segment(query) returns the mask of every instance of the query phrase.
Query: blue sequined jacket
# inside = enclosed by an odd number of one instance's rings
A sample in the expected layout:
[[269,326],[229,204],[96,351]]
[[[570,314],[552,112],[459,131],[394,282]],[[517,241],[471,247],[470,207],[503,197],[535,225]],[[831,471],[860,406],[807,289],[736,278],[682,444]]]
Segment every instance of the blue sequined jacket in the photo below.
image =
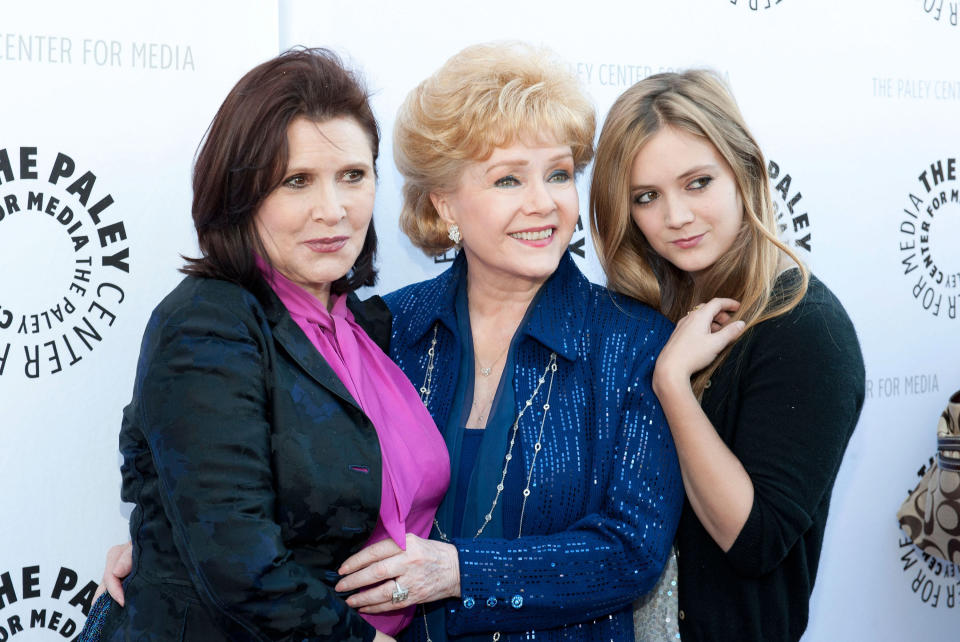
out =
[[[682,480],[670,431],[650,385],[656,358],[672,329],[670,322],[649,307],[589,282],[579,271],[568,252],[543,288],[520,331],[514,362],[513,381],[517,410],[530,396],[552,351],[558,354],[558,368],[541,450],[537,455],[532,492],[527,502],[521,539],[454,538],[460,559],[461,598],[445,603],[447,631],[450,636],[500,630],[503,640],[531,639],[530,631],[541,641],[633,641],[632,601],[655,585],[667,558],[683,502]],[[427,406],[438,426],[447,426],[461,357],[454,310],[458,280],[466,277],[466,263],[462,254],[450,269],[434,279],[403,288],[384,297],[393,315],[391,355],[418,389],[423,383],[434,325],[438,327],[433,382]],[[521,422],[522,470],[528,470],[541,422]],[[422,618],[416,618],[409,634],[414,639],[425,639]]]

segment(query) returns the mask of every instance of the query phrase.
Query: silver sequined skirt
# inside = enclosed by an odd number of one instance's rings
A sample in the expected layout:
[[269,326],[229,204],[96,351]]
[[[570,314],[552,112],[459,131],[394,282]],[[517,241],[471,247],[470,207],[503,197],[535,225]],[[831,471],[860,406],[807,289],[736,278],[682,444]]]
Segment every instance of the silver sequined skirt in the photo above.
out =
[[637,600],[634,604],[634,626],[636,642],[676,642],[680,640],[678,617],[678,569],[675,549],[672,548],[663,572],[656,586],[648,593]]

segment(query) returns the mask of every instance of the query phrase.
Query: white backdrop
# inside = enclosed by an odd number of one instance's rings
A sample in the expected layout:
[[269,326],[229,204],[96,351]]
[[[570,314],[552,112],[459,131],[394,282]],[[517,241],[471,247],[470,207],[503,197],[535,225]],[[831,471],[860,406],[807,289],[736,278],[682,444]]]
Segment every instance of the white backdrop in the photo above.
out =
[[[806,641],[956,639],[960,585],[957,569],[920,561],[898,530],[894,514],[935,447],[934,424],[949,395],[960,387],[960,254],[960,167],[960,92],[958,2],[939,0],[704,0],[439,4],[422,0],[353,4],[290,1],[172,2],[144,5],[100,0],[84,4],[42,2],[5,6],[0,31],[0,80],[4,89],[0,139],[0,346],[0,462],[6,492],[0,496],[0,640],[63,637],[82,624],[87,584],[99,578],[105,547],[126,537],[126,508],[120,504],[117,441],[120,411],[128,400],[142,329],[152,307],[178,279],[179,254],[193,251],[189,178],[194,149],[222,98],[244,70],[295,44],[332,47],[365,74],[383,131],[376,223],[381,241],[379,293],[434,275],[446,266],[418,254],[398,231],[399,177],[392,164],[392,119],[405,94],[457,50],[474,42],[508,38],[547,44],[570,63],[595,101],[600,121],[619,92],[649,73],[691,66],[712,66],[728,79],[748,120],[775,168],[774,196],[783,214],[784,235],[842,300],[857,326],[866,360],[868,397],[836,486]],[[581,266],[593,280],[603,280],[586,227],[575,234]],[[578,184],[585,218],[589,168]],[[45,609],[44,625],[30,618]]]
[[[178,280],[179,253],[194,253],[190,214],[190,176],[192,156],[214,112],[241,74],[278,51],[278,18],[276,5],[253,0],[194,3],[181,0],[150,5],[98,0],[94,3],[56,2],[3,2],[0,24],[0,84],[3,88],[0,133],[0,203],[4,204],[0,226],[0,426],[3,438],[0,459],[4,489],[0,504],[0,640],[60,639],[74,637],[83,623],[89,583],[100,578],[106,544],[128,538],[126,519],[130,509],[120,504],[117,439],[121,411],[129,399],[143,329],[152,307]],[[73,160],[72,174],[57,157],[61,153]],[[109,194],[113,203],[97,213],[97,204]],[[9,196],[17,197],[19,212],[6,207]],[[42,193],[41,210],[29,198]],[[104,257],[121,264],[123,268],[103,264]],[[3,173],[6,158],[13,177]],[[55,185],[49,178],[58,168]]]

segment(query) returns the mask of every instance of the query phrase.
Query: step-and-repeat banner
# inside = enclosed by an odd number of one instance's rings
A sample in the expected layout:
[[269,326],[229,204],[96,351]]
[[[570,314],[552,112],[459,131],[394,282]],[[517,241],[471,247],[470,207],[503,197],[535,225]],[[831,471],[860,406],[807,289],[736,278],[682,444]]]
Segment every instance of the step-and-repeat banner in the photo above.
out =
[[[617,94],[649,74],[694,66],[714,68],[728,81],[769,160],[770,178],[782,235],[844,302],[859,332],[867,366],[867,400],[836,485],[806,641],[954,639],[960,613],[958,568],[919,554],[896,526],[895,513],[935,451],[935,425],[949,395],[960,387],[960,118],[960,31],[957,1],[929,0],[836,3],[829,0],[717,0],[439,3],[420,0],[368,3],[246,0],[138,4],[99,0],[92,2],[7,3],[0,26],[0,275],[0,462],[4,490],[0,498],[0,642],[31,630],[34,639],[74,638],[84,621],[107,546],[125,539],[129,507],[119,502],[118,428],[129,395],[143,328],[152,307],[180,278],[176,270],[195,247],[189,213],[191,160],[209,122],[229,88],[250,67],[293,45],[330,46],[365,75],[384,134],[375,219],[381,241],[379,293],[438,274],[452,257],[427,259],[397,230],[400,178],[392,163],[392,120],[407,91],[468,43],[515,38],[549,46],[567,61],[595,102],[600,123]],[[603,281],[586,223],[575,234],[570,248],[590,279]],[[590,168],[578,182],[584,224]]]
[[0,394],[0,642],[10,639],[73,639],[83,624],[102,570],[105,546],[129,538],[126,523],[130,508],[120,503],[118,435],[122,407],[129,401],[142,332],[152,307],[178,282],[179,255],[195,253],[190,214],[192,157],[211,119],[230,88],[244,72],[279,50],[277,5],[256,0],[144,3],[98,0],[94,2],[4,2],[0,17]]

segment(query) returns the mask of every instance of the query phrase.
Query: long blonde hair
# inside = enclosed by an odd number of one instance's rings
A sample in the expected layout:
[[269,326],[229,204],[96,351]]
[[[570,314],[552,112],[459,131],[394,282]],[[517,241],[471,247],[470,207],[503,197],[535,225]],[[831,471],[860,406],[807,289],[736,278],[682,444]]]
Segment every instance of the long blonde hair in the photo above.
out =
[[[606,118],[598,143],[590,193],[590,214],[593,239],[610,288],[629,295],[657,308],[675,323],[695,304],[717,296],[737,299],[741,305],[736,315],[750,327],[793,309],[805,294],[810,274],[794,252],[777,238],[765,158],[748,128],[732,95],[717,75],[701,69],[683,72],[656,74],[636,83],[617,99]],[[731,167],[743,205],[743,222],[731,249],[706,270],[695,285],[691,277],[658,255],[631,218],[630,179],[634,158],[651,137],[667,125],[708,140]],[[800,268],[801,278],[781,296],[771,296],[782,252]],[[693,376],[693,389],[699,397],[712,374],[729,353],[730,345],[708,367]]]

